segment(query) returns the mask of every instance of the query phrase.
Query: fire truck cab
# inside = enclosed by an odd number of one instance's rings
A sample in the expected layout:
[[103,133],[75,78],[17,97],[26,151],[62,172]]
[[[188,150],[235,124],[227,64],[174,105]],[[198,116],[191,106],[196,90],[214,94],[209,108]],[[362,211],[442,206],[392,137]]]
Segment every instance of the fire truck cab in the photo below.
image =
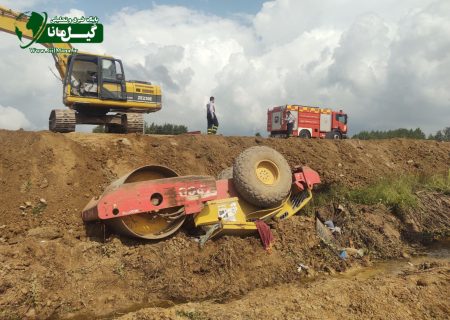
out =
[[305,138],[315,138],[342,139],[347,137],[347,125],[348,115],[341,110],[335,111],[330,109],[324,108],[296,105],[286,105],[272,108],[268,110],[267,130],[269,131],[271,137],[286,137],[287,133],[287,111],[290,111],[296,120],[292,131],[289,135]]

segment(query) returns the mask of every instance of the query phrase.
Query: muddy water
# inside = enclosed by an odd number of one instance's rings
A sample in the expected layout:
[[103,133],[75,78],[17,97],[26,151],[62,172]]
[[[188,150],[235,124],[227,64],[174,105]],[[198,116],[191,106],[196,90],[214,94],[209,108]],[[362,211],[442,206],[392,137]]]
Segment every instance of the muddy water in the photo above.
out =
[[439,242],[430,246],[424,251],[410,258],[398,259],[374,263],[371,267],[353,268],[343,273],[336,276],[342,278],[352,278],[358,280],[364,280],[373,278],[380,275],[395,275],[399,274],[403,271],[410,269],[413,270],[415,265],[419,265],[431,259],[446,262],[450,262],[450,239]]

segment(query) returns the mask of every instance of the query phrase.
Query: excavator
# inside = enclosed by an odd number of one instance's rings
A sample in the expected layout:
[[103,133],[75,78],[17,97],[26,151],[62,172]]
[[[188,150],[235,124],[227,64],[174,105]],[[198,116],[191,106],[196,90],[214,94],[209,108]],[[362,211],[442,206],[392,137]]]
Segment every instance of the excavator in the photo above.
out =
[[[76,52],[70,43],[42,43],[52,54],[56,68],[61,78],[63,85],[63,103],[69,109],[58,109],[52,110],[49,119],[49,131],[66,133],[75,131],[76,125],[81,124],[103,125],[106,132],[115,133],[143,133],[144,123],[143,114],[159,111],[162,107],[162,96],[160,86],[143,81],[131,80],[126,81],[122,61],[111,56]],[[0,30],[15,35],[17,29],[21,30],[23,38],[32,40],[34,36],[32,30],[26,27],[30,17],[0,6]]]

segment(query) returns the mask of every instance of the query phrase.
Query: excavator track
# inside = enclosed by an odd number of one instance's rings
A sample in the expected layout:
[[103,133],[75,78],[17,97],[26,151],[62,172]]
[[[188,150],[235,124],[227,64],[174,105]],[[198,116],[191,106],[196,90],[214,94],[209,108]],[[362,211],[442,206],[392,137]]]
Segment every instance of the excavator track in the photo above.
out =
[[144,121],[143,114],[141,113],[129,113],[125,114],[126,119],[125,124],[125,132],[128,133],[138,133],[142,134],[144,130]]
[[74,132],[76,125],[76,115],[75,111],[71,110],[60,110],[56,109],[52,110],[49,118],[49,130],[53,132],[58,132],[63,133]]

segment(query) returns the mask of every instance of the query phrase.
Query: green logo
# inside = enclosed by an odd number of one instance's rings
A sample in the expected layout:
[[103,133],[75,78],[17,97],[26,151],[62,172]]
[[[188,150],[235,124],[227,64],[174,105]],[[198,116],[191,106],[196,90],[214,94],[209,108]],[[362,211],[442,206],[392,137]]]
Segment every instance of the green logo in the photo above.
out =
[[[16,18],[15,25],[15,32],[22,44],[20,47],[24,49],[28,47],[36,41],[43,33],[46,27],[47,15],[45,12],[41,14],[34,12],[26,12],[21,14]],[[32,34],[32,40],[26,43],[25,43],[23,35],[25,34],[29,34],[30,30]],[[23,30],[23,20],[27,21],[25,26],[26,30]]]
[[101,43],[103,40],[103,25],[98,23],[98,17],[78,17],[72,18],[60,16],[52,19],[47,24],[47,13],[26,12],[21,14],[16,18],[15,25],[15,32],[21,43],[20,47],[24,49],[35,43]]

